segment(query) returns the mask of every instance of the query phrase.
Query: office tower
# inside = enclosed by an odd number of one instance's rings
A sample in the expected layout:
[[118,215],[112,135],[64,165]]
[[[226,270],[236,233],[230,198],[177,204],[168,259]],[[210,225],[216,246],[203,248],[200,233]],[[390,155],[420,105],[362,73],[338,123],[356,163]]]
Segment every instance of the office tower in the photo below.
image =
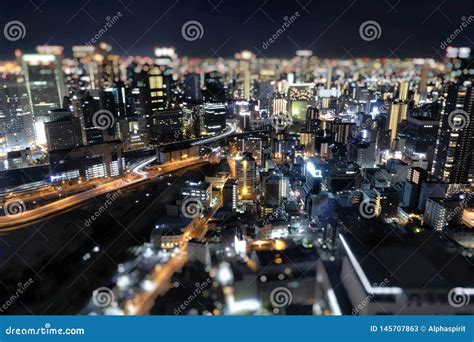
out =
[[446,89],[444,106],[438,136],[435,159],[433,165],[433,175],[438,178],[450,184],[455,185],[469,184],[474,186],[474,164],[473,160],[474,142],[474,94],[472,85],[468,85],[450,84]]
[[273,96],[270,108],[270,114],[273,115],[286,114],[288,109],[287,106],[287,100],[285,95],[281,93],[275,93]]
[[50,121],[45,123],[45,129],[48,148],[48,151],[53,151],[72,148],[79,146],[83,144],[80,119],[78,117],[74,117],[72,112],[71,112],[60,109],[58,110],[50,110]]
[[406,127],[404,131],[404,135],[406,140],[405,149],[406,154],[425,153],[429,152],[436,143],[437,136],[439,127],[439,121],[434,120],[430,118],[420,117],[409,117],[407,120]]
[[304,188],[306,192],[306,195],[313,194],[319,194],[321,191],[322,181],[322,177],[321,170],[317,169],[316,164],[313,160],[309,160],[305,166],[305,176],[306,180]]
[[399,85],[399,94],[398,98],[402,101],[406,101],[408,98],[409,85],[408,81],[401,81]]
[[392,148],[394,147],[394,143],[398,136],[399,129],[399,125],[402,121],[407,119],[408,111],[408,104],[399,102],[394,102],[391,106],[389,114],[388,126],[387,129],[391,131],[390,137]]
[[243,153],[243,155],[236,158],[236,166],[238,185],[239,191],[239,195],[244,198],[253,195],[255,191],[256,183],[256,162],[251,153]]
[[234,212],[237,208],[238,194],[238,183],[236,179],[228,179],[225,183],[223,189],[223,206],[228,209],[230,209]]
[[34,121],[25,84],[20,80],[12,76],[10,81],[4,80],[0,80],[0,149],[4,151],[21,149],[35,145]]
[[165,110],[158,112],[152,114],[150,118],[150,137],[151,141],[155,143],[160,142],[166,143],[175,141],[182,140],[183,118],[183,111],[174,109],[170,110]]
[[307,108],[306,117],[306,131],[309,132],[316,132],[318,126],[319,114],[319,110],[315,107],[311,106]]
[[337,118],[333,121],[327,121],[327,132],[330,133],[331,138],[334,143],[345,144],[356,134],[357,130],[357,126],[355,122],[351,121],[344,120]]
[[220,73],[215,71],[210,73],[206,73],[204,77],[204,83],[203,98],[205,102],[209,101],[225,103],[227,96],[227,92],[224,85],[224,76]]
[[187,198],[190,198],[198,200],[202,204],[204,208],[210,207],[212,196],[212,191],[211,184],[206,182],[200,181],[199,182],[185,181],[181,188],[181,195]]
[[272,171],[266,175],[262,177],[262,186],[264,199],[264,203],[276,206],[281,205],[284,199],[288,197],[289,184],[288,179],[281,174]]
[[131,118],[129,119],[125,119],[118,121],[118,129],[119,137],[123,144],[124,151],[129,151],[141,149],[147,147],[149,142],[148,131],[146,127],[146,119],[142,118]]
[[300,137],[300,144],[304,146],[306,156],[307,155],[313,155],[315,152],[315,135],[314,133],[303,131],[305,132],[301,132]]
[[204,105],[204,118],[203,122],[204,124],[204,128],[207,133],[218,132],[222,131],[226,125],[226,112],[227,112],[225,103],[220,103],[206,102]]
[[148,107],[148,113],[151,114],[168,109],[170,107],[172,91],[172,77],[171,72],[168,67],[162,66],[152,66],[148,72],[148,76],[144,82],[146,86],[147,101]]
[[404,188],[402,201],[404,206],[411,208],[417,208],[422,185],[427,179],[428,175],[428,171],[420,167],[411,167],[409,170],[407,179],[404,185]]
[[191,73],[184,76],[184,80],[183,84],[184,90],[184,100],[187,102],[202,102],[202,92],[200,86],[200,75],[195,73]]
[[247,137],[249,138],[244,138],[242,141],[242,151],[251,153],[253,157],[254,157],[257,164],[257,166],[261,166],[263,161],[262,154],[263,151],[262,146],[262,140],[261,138],[251,137]]
[[115,83],[109,87],[105,87],[100,93],[101,109],[105,109],[112,113],[117,121],[134,116],[135,111],[133,98],[131,95],[131,89],[125,86],[123,82],[120,81]]
[[375,143],[367,143],[363,142],[356,144],[348,144],[347,146],[349,150],[348,156],[348,160],[356,162],[362,169],[367,168],[373,168],[375,164]]
[[63,97],[66,95],[64,89],[64,82],[60,63],[56,55],[48,54],[24,54],[21,58],[25,81],[34,118],[36,141],[39,144],[46,144],[46,138],[43,124],[49,120],[48,114],[51,109],[62,108]]
[[90,90],[84,94],[84,96],[80,98],[81,118],[81,125],[83,130],[83,134],[87,145],[101,143],[105,142],[109,140],[109,129],[101,129],[97,126],[97,122],[95,122],[94,115],[101,109],[100,104],[100,94],[99,90]]

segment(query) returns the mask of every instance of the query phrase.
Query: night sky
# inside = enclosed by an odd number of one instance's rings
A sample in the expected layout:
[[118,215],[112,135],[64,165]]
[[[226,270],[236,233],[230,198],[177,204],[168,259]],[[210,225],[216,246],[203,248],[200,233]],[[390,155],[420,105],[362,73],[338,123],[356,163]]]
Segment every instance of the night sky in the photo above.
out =
[[[10,0],[3,1],[0,22],[2,30],[7,23],[13,20],[21,21],[26,26],[26,37],[17,41],[9,41],[0,35],[0,59],[12,59],[15,47],[31,52],[38,44],[63,45],[69,55],[71,45],[81,45],[90,40],[106,23],[106,17],[121,12],[123,16],[100,38],[114,46],[114,52],[124,56],[131,54],[153,55],[153,46],[175,46],[179,55],[207,57],[214,56],[231,57],[235,52],[245,49],[250,49],[262,57],[291,57],[297,49],[311,48],[317,55],[323,57],[431,57],[438,58],[445,53],[439,47],[461,24],[464,18],[474,15],[473,0],[426,1],[406,0],[382,0],[374,1],[352,0],[329,0],[325,1],[307,0],[288,1],[262,0],[111,0],[107,1],[93,0]],[[190,41],[184,40],[180,30],[184,23],[193,19],[202,24],[204,31],[201,39]],[[381,34],[379,38],[371,41],[360,39],[359,26],[370,19],[380,24]],[[474,19],[455,39],[452,45],[474,47]],[[289,17],[298,11],[300,15],[269,48],[263,49],[261,45],[283,25],[285,16]]]

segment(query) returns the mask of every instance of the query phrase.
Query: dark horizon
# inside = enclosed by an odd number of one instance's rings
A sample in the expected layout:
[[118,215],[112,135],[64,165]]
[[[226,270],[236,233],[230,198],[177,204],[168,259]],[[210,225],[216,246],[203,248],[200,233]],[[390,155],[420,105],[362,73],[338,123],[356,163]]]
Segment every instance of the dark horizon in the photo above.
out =
[[[13,60],[15,48],[32,53],[37,45],[62,45],[65,49],[65,55],[70,56],[72,45],[83,45],[91,40],[107,23],[107,17],[111,18],[120,11],[122,15],[99,39],[113,45],[113,52],[122,56],[133,55],[153,55],[154,46],[174,46],[179,56],[200,57],[232,57],[236,52],[246,49],[253,51],[258,57],[279,58],[292,57],[297,49],[311,49],[315,56],[323,58],[429,58],[440,59],[444,55],[443,44],[460,26],[462,22],[471,17],[462,1],[439,2],[421,1],[415,3],[404,0],[366,1],[351,0],[319,3],[313,0],[274,1],[172,0],[157,3],[150,0],[127,0],[96,1],[86,0],[64,2],[57,0],[20,0],[10,5],[7,11],[0,14],[2,28],[11,21],[18,20],[24,24],[26,31],[24,38],[14,41],[3,40],[0,46],[0,60]],[[181,32],[183,24],[189,21],[198,21],[203,27],[202,37],[193,41],[184,40]],[[359,32],[361,24],[367,21],[376,21],[380,27],[379,37],[369,41],[361,39]],[[474,26],[470,22],[452,42],[454,46],[473,46],[474,36]],[[264,49],[264,44],[296,11],[298,16],[273,43]]]

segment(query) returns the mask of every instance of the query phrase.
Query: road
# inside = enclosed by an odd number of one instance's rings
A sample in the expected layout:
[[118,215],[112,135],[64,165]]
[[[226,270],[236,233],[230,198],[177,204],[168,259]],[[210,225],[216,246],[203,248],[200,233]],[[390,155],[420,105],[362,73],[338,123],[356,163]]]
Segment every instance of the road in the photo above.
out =
[[192,158],[187,160],[175,162],[160,166],[159,168],[154,168],[149,171],[144,170],[146,166],[156,159],[150,158],[139,165],[129,172],[124,174],[121,178],[100,184],[92,189],[52,202],[37,208],[11,215],[0,216],[0,232],[6,232],[17,229],[26,224],[60,212],[73,207],[86,201],[105,194],[118,191],[147,180],[149,180],[179,169],[195,165],[206,161],[198,158]]
[[222,196],[219,196],[219,200],[217,204],[208,211],[204,217],[195,217],[185,229],[185,231],[181,239],[179,252],[166,263],[164,265],[156,267],[152,275],[153,290],[143,292],[139,294],[125,304],[124,315],[144,315],[149,313],[158,297],[166,293],[170,286],[172,276],[184,266],[188,262],[187,247],[187,242],[192,239],[202,240],[206,234],[209,220],[214,216],[217,211],[222,205]]

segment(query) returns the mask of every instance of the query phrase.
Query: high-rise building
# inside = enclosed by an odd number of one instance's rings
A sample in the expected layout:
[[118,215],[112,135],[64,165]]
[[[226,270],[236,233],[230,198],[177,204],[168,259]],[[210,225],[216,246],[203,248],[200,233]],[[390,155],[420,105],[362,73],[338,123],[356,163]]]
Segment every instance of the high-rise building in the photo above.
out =
[[273,115],[286,114],[288,109],[287,106],[287,100],[285,95],[281,93],[274,93],[270,108],[270,114]]
[[237,180],[233,179],[228,179],[225,183],[223,189],[223,205],[225,208],[232,209],[234,212],[237,208],[238,198],[238,184]]
[[58,110],[50,110],[50,121],[45,123],[45,129],[48,148],[48,151],[52,151],[73,148],[83,144],[80,119],[78,117],[74,117],[72,112],[71,112],[60,109]]
[[64,83],[60,61],[57,55],[49,54],[24,54],[22,57],[22,66],[25,77],[25,83],[27,87],[30,103],[34,117],[36,140],[37,144],[46,144],[46,138],[44,128],[44,123],[49,121],[48,113],[52,109],[62,108],[63,97],[65,96]]
[[391,106],[389,114],[388,126],[387,128],[391,133],[390,137],[392,146],[394,142],[398,137],[399,125],[402,121],[407,119],[408,113],[408,104],[401,102],[394,102]]
[[411,117],[407,119],[407,124],[405,129],[404,134],[406,141],[405,147],[405,151],[407,154],[422,153],[426,153],[430,152],[435,145],[439,127],[439,121],[433,120],[429,118],[419,117],[415,118]]
[[219,132],[225,128],[226,124],[226,107],[225,103],[218,103],[208,102],[204,104],[204,118],[203,122],[204,124],[204,128],[207,133],[215,132]]
[[284,176],[276,172],[271,172],[263,177],[262,178],[262,186],[265,204],[270,204],[276,206],[281,205],[284,199],[288,197],[289,185],[288,179]]
[[154,113],[151,115],[150,132],[150,137],[151,141],[158,142],[171,142],[181,140],[183,124],[183,111],[174,109],[172,110],[167,110]]
[[262,139],[260,138],[253,137],[249,137],[242,140],[242,151],[251,153],[255,160],[258,166],[261,166],[263,160],[262,156],[263,152],[262,145]]
[[434,176],[450,184],[467,184],[474,185],[474,164],[473,160],[474,142],[474,94],[472,85],[467,86],[456,84],[450,84],[447,88],[445,95],[445,101],[439,131],[435,159],[433,165],[433,172]]
[[15,77],[10,81],[0,81],[0,150],[6,151],[11,150],[16,150],[29,147],[35,145],[35,138],[33,116],[29,102],[27,90],[25,84]]
[[256,185],[256,162],[251,153],[242,153],[244,154],[236,159],[236,166],[239,194],[242,197],[252,196],[254,194]]

